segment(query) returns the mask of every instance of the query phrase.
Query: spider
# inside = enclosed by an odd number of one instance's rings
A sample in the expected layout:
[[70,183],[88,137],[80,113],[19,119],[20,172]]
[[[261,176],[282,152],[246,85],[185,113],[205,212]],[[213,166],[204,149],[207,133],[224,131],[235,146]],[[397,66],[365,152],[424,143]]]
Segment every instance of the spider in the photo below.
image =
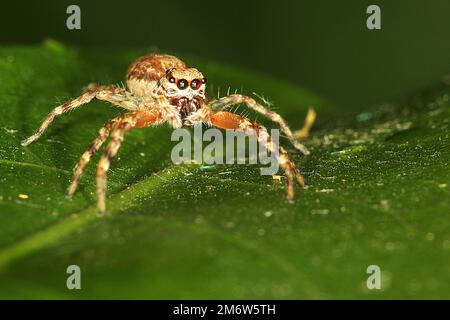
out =
[[264,126],[243,116],[223,110],[232,105],[243,104],[277,123],[295,148],[305,155],[309,154],[307,148],[298,142],[283,118],[278,114],[257,103],[253,98],[239,94],[233,94],[207,102],[205,93],[207,78],[197,69],[187,67],[183,61],[171,55],[151,54],[139,58],[132,63],[128,70],[126,78],[128,90],[116,85],[103,85],[92,83],[87,86],[82,95],[53,109],[48,115],[36,133],[22,142],[22,146],[27,146],[38,139],[56,117],[75,109],[95,99],[106,101],[130,111],[107,122],[98,132],[97,137],[83,154],[74,170],[74,177],[66,196],[71,197],[77,188],[81,176],[85,167],[105,142],[109,136],[110,140],[98,163],[96,177],[97,207],[99,215],[105,213],[106,174],[110,166],[111,159],[116,155],[123,141],[125,133],[134,128],[143,128],[166,122],[174,128],[187,127],[202,123],[224,129],[240,130],[247,135],[255,135],[260,143],[271,152],[278,148],[278,162],[283,169],[287,178],[287,199],[291,201],[294,197],[294,176],[300,186],[304,187],[305,183],[300,171],[282,146],[276,146]]

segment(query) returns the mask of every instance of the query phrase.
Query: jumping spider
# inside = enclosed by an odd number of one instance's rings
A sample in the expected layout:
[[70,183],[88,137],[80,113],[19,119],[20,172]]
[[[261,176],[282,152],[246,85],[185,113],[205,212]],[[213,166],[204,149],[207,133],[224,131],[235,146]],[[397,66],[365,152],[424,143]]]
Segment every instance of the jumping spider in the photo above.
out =
[[[253,98],[238,94],[233,94],[208,102],[205,95],[206,84],[207,80],[201,72],[194,68],[188,68],[185,63],[173,56],[167,55],[149,55],[138,58],[130,67],[127,74],[127,84],[129,91],[116,85],[101,85],[93,83],[88,86],[82,95],[71,101],[57,107],[51,111],[36,133],[22,142],[22,146],[27,146],[39,138],[49,125],[55,118],[84,104],[88,103],[95,98],[106,101],[130,111],[115,118],[106,123],[98,132],[97,137],[81,157],[75,169],[74,179],[68,190],[68,197],[73,195],[77,187],[84,168],[109,136],[110,140],[98,164],[96,177],[98,202],[97,207],[100,214],[105,213],[106,173],[110,166],[111,159],[116,155],[124,138],[125,133],[131,129],[149,127],[162,122],[168,122],[173,128],[188,127],[198,123],[202,123],[219,128],[241,130],[246,134],[253,135],[271,152],[275,150],[276,146],[272,141],[265,127],[245,117],[223,110],[229,106],[243,103],[248,107],[262,114],[278,124],[295,148],[306,155],[310,152],[295,139],[293,134],[283,118],[278,114],[257,103]],[[292,200],[294,196],[294,188],[293,184],[294,176],[300,185],[304,187],[304,181],[298,169],[284,148],[279,146],[278,161],[284,170],[287,178],[287,199]]]

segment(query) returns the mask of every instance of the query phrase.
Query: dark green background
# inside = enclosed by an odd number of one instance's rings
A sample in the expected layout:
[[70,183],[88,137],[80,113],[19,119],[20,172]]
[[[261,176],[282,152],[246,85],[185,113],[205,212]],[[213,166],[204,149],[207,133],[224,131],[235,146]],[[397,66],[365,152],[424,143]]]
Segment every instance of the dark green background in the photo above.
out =
[[[47,36],[74,45],[105,47],[115,47],[158,48],[162,51],[187,54],[242,66],[284,79],[313,90],[344,108],[355,108],[360,110],[436,82],[450,70],[449,58],[450,54],[450,0],[356,1],[202,1],[139,1],[135,0],[119,1],[11,1],[2,3],[0,11],[0,45],[39,43]],[[82,10],[82,31],[70,31],[65,28],[66,9],[69,4],[78,4]],[[382,12],[382,31],[371,31],[366,28],[366,7],[371,4],[379,4]]]

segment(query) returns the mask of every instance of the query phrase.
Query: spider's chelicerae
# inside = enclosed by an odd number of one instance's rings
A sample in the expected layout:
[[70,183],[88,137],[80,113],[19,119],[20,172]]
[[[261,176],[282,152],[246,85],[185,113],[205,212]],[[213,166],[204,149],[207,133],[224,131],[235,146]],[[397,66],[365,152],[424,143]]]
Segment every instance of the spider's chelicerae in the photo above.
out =
[[166,122],[174,128],[187,127],[200,123],[225,129],[240,130],[249,135],[255,135],[260,143],[272,152],[278,147],[278,161],[284,170],[287,178],[287,199],[292,200],[294,196],[294,189],[293,182],[295,178],[300,185],[304,187],[304,181],[299,170],[289,156],[284,148],[273,143],[265,127],[243,116],[228,112],[223,110],[231,105],[244,104],[279,124],[281,129],[295,147],[305,155],[309,153],[307,149],[295,139],[293,134],[283,118],[278,114],[266,108],[250,97],[238,94],[234,94],[207,102],[205,93],[207,79],[201,72],[194,68],[188,68],[185,63],[173,56],[167,55],[148,55],[138,58],[130,67],[127,74],[127,82],[128,90],[115,85],[108,85],[90,84],[82,95],[75,99],[53,109],[42,124],[37,132],[22,142],[22,146],[27,146],[39,138],[54,118],[89,102],[95,98],[106,101],[130,111],[109,121],[98,132],[98,136],[81,157],[75,169],[74,179],[68,190],[68,196],[72,196],[77,188],[83,169],[109,136],[110,140],[98,164],[96,177],[98,202],[97,207],[100,214],[105,213],[106,173],[109,169],[111,160],[118,152],[126,132],[134,128],[142,128],[149,127],[162,122]]

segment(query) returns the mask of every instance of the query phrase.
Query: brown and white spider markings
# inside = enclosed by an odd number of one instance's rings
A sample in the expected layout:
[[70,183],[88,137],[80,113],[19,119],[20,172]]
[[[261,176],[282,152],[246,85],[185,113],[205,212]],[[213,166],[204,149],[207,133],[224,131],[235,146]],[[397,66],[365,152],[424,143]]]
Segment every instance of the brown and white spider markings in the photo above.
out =
[[[111,159],[115,156],[123,141],[125,133],[134,128],[142,128],[149,127],[162,122],[166,122],[174,128],[187,127],[192,126],[197,123],[202,123],[224,129],[240,130],[249,135],[256,135],[258,140],[272,153],[276,147],[265,127],[243,116],[222,110],[231,105],[243,104],[267,117],[278,124],[295,148],[306,155],[310,152],[295,139],[293,134],[283,118],[278,114],[266,108],[250,97],[238,94],[226,96],[213,101],[207,102],[205,92],[207,80],[200,71],[194,68],[188,68],[184,62],[173,56],[153,54],[138,58],[130,67],[127,74],[127,84],[129,91],[116,85],[101,85],[93,83],[89,85],[81,96],[52,110],[35,134],[22,142],[22,146],[27,146],[38,139],[55,118],[84,104],[88,103],[95,98],[106,101],[130,111],[115,118],[106,123],[99,131],[97,137],[81,157],[75,169],[74,179],[68,190],[68,197],[73,195],[77,187],[84,168],[109,136],[110,140],[98,164],[96,177],[98,202],[97,207],[100,214],[105,213],[106,173],[110,166]],[[301,186],[305,185],[300,172],[283,147],[279,146],[278,161],[285,172],[287,180],[287,200],[292,200],[294,196],[294,177]]]

